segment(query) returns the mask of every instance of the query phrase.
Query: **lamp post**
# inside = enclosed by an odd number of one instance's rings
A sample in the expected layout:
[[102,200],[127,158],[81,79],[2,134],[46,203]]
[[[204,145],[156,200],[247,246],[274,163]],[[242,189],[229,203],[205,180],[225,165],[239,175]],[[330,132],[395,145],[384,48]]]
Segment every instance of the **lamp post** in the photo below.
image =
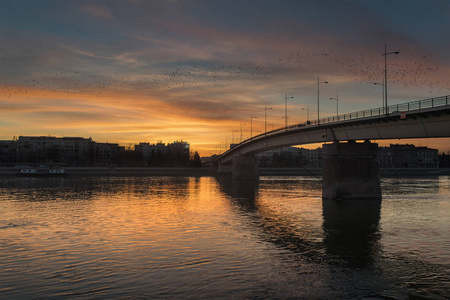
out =
[[331,97],[330,100],[336,100],[336,109],[337,113],[336,118],[337,116],[336,120],[338,120],[338,106],[339,98],[338,100],[338,95],[337,93],[336,98]]
[[317,124],[320,124],[320,120],[319,107],[319,88],[320,84],[326,84],[329,82],[325,81],[321,82],[320,83],[319,78],[318,76],[317,87],[317,106],[318,108],[317,113],[318,115]]
[[374,85],[381,85],[383,87],[382,96],[382,105],[384,111],[385,105],[385,84],[383,83],[374,83]]
[[242,125],[245,125],[247,124],[243,124],[241,121],[240,126],[240,142],[242,142]]
[[228,138],[226,135],[225,140],[225,150],[226,152],[228,148],[227,148],[229,136]]
[[253,114],[251,114],[251,134],[250,138],[252,138],[252,120],[255,118],[257,118],[257,116],[253,116]]
[[239,132],[238,131],[237,129],[233,129],[232,132],[232,144],[235,144],[234,135],[235,132]]
[[271,110],[273,108],[268,108],[266,104],[265,107],[265,131],[263,132],[267,132],[267,110]]
[[287,99],[291,99],[295,98],[293,96],[289,97],[287,97],[287,92],[285,95],[285,128],[287,128]]
[[399,52],[398,51],[392,52],[387,52],[387,47],[385,43],[385,51],[383,55],[385,58],[385,79],[384,84],[385,98],[385,102],[386,114],[388,114],[387,93],[387,59],[387,55],[390,54],[399,54]]
[[306,110],[307,112],[307,122],[309,119],[309,106],[308,104],[307,108],[302,108],[302,110]]

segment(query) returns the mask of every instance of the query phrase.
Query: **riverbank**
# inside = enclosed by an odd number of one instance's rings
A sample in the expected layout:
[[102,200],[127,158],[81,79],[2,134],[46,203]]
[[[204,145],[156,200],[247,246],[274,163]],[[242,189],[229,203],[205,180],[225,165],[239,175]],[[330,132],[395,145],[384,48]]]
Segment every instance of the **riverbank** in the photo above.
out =
[[[204,176],[218,176],[215,168],[206,167],[198,168],[177,168],[173,167],[151,168],[131,167],[109,168],[81,167],[74,167],[72,168],[65,168],[66,172],[66,176],[138,176],[193,176],[197,177]],[[391,169],[381,169],[380,172],[381,177],[393,177],[416,176],[429,176],[450,175],[450,168],[427,169],[413,168],[405,168],[401,169],[393,168]],[[319,168],[259,168],[260,176],[322,176],[322,169]],[[15,167],[0,167],[0,177],[9,177],[16,176],[20,169]]]
[[[129,167],[108,168],[94,167],[69,167],[65,169],[65,176],[119,176],[123,177],[132,176],[199,176],[216,176],[216,170],[212,168],[177,168],[173,167],[161,168],[151,168]],[[9,167],[2,167],[0,170],[0,176],[3,177],[16,176],[21,168]]]
[[419,168],[392,168],[388,169],[381,169],[380,172],[381,177],[392,177],[419,176],[439,176],[450,175],[450,168],[435,168],[431,169]]
[[[391,168],[387,169],[380,169],[380,177],[393,177],[397,176],[401,177],[408,176],[429,176],[450,175],[450,168],[435,168],[431,169],[417,168]],[[322,168],[260,168],[259,170],[260,176],[322,176]]]

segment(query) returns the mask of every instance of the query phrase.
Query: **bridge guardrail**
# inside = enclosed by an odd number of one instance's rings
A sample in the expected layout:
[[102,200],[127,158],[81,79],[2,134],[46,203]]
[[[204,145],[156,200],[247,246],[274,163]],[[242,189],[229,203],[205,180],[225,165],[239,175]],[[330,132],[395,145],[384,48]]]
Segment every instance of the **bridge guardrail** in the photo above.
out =
[[[243,141],[235,146],[236,147],[246,144],[260,138],[270,136],[277,133],[288,131],[302,127],[309,126],[317,126],[337,122],[360,119],[364,118],[384,115],[387,117],[391,114],[397,112],[419,111],[424,109],[450,105],[450,95],[438,97],[392,105],[391,105],[386,108],[383,107],[342,114],[331,117],[323,118],[319,120],[314,120],[273,130],[262,134],[257,135]],[[233,149],[229,149],[222,154],[222,155],[232,150]]]

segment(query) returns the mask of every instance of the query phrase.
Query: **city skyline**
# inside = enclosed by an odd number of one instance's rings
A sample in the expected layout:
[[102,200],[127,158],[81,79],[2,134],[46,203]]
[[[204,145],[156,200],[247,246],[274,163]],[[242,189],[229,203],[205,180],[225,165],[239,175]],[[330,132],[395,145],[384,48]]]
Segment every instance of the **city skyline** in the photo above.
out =
[[[320,117],[336,116],[337,102],[333,98],[339,96],[339,114],[383,106],[384,63],[387,58],[388,105],[441,96],[450,94],[450,30],[446,21],[450,12],[450,3],[446,1],[181,1],[168,1],[81,1],[71,2],[49,1],[0,1],[1,75],[0,98],[0,139],[5,140],[21,135],[89,136],[98,141],[125,145],[145,141],[188,140],[193,150],[205,156],[225,150],[222,145],[239,142],[241,127],[244,138],[285,125],[305,122],[307,113],[313,121],[317,116],[318,78],[329,83],[320,85]],[[441,152],[450,150],[450,138],[399,141],[437,148]],[[384,58],[385,44],[388,52],[400,52]],[[389,145],[392,141],[378,141],[380,145]]]
[[[21,136],[13,140],[0,140],[0,163],[3,167],[45,166],[73,167],[88,166],[94,167],[105,166],[151,166],[181,164],[189,166],[196,156],[200,157],[197,152],[193,153],[187,141],[176,141],[166,144],[161,142],[155,143],[142,142],[126,148],[117,144],[107,143],[99,143],[91,138],[77,137],[31,136]],[[445,166],[445,153],[439,154],[439,150],[426,147],[417,147],[413,144],[397,144],[386,146],[378,147],[378,157],[381,168],[439,168],[440,155]],[[311,149],[289,146],[264,151],[257,154],[260,167],[298,167],[306,164],[316,168],[321,168],[322,152],[322,147]],[[215,157],[205,157],[206,161]]]

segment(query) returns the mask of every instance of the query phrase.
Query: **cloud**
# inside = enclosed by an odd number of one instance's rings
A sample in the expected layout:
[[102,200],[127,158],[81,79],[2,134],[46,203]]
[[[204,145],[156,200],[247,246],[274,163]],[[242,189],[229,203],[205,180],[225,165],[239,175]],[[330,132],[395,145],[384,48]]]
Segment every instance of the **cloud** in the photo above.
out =
[[112,59],[112,57],[99,55],[97,54],[84,49],[82,49],[76,46],[71,46],[63,44],[58,45],[62,48],[62,49],[74,54],[84,56],[91,58],[111,59]]
[[90,2],[92,3],[80,6],[80,11],[81,11],[92,16],[103,19],[113,19],[112,13],[108,7],[99,5],[99,4]]
[[[334,115],[335,103],[326,99],[339,93],[339,111],[346,112],[376,107],[381,105],[381,89],[373,82],[381,82],[384,77],[384,44],[401,54],[388,57],[389,99],[394,103],[448,94],[450,67],[447,42],[434,43],[432,39],[424,39],[422,35],[408,30],[408,24],[393,26],[396,21],[378,5],[362,1],[288,1],[281,3],[277,1],[187,1],[139,1],[77,2],[78,10],[62,4],[58,8],[46,7],[47,12],[36,10],[33,22],[17,22],[18,16],[5,16],[1,29],[0,107],[4,114],[2,118],[12,128],[48,134],[71,132],[86,136],[112,137],[120,141],[168,139],[189,139],[192,144],[217,144],[243,123],[250,123],[250,115],[258,115],[253,130],[260,131],[264,128],[263,116],[265,104],[273,108],[268,114],[268,121],[276,127],[284,125],[284,94],[295,97],[288,102],[289,123],[305,121],[306,113],[300,109],[309,105],[311,115],[316,114],[317,77],[330,83],[321,87],[321,116]],[[433,15],[433,26],[420,31],[436,30],[436,34],[448,32],[435,27],[441,22],[439,16]],[[414,16],[407,8],[411,15],[398,17],[406,21]],[[41,15],[46,15],[45,21],[35,24]],[[249,125],[245,125],[244,135],[249,135]],[[429,24],[421,21],[422,26]]]

